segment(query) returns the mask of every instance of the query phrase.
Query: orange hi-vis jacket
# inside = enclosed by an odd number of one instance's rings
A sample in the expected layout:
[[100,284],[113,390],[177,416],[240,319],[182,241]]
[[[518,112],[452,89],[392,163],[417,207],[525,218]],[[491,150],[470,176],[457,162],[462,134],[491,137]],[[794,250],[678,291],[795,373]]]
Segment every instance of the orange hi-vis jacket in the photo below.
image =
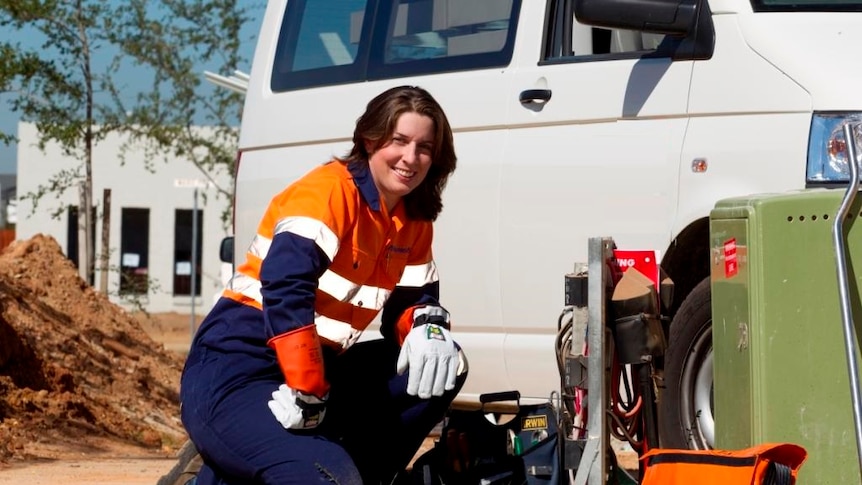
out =
[[[408,220],[402,202],[389,214],[379,195],[366,165],[332,161],[313,170],[272,199],[247,253],[246,261],[240,265],[213,312],[228,312],[244,320],[256,320],[262,323],[265,334],[260,334],[260,326],[252,325],[253,337],[269,339],[314,323],[323,344],[341,351],[350,347],[382,309],[382,332],[387,339],[395,337],[397,319],[406,308],[418,304],[436,304],[439,293],[437,270],[432,257],[432,222]],[[235,334],[224,340],[241,340],[244,336]]]

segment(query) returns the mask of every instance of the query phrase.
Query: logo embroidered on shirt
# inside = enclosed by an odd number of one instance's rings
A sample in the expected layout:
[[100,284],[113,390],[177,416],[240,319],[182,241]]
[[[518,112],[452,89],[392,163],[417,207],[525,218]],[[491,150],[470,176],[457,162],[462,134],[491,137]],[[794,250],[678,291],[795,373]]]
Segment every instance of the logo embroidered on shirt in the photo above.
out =
[[409,254],[411,249],[410,247],[404,247],[392,245],[388,247],[388,251],[392,253],[403,254]]

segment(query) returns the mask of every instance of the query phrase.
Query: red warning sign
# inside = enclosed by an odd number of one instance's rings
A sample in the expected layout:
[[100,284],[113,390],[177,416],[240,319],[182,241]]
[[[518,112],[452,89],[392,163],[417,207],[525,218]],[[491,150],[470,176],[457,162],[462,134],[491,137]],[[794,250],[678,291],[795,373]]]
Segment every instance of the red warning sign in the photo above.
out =
[[730,278],[734,276],[738,273],[737,246],[735,237],[724,242],[724,255],[725,277]]
[[660,277],[656,251],[652,250],[623,250],[615,249],[614,254],[617,264],[623,273],[630,268],[635,268],[650,279],[658,290]]

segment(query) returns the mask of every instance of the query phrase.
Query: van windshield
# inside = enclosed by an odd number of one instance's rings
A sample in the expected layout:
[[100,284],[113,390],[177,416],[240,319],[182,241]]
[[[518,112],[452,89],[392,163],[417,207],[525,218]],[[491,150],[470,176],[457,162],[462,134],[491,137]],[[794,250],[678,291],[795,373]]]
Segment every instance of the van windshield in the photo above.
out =
[[843,12],[848,11],[862,11],[862,0],[831,0],[827,1],[821,0],[752,0],[752,4],[755,11],[779,11],[783,12],[794,11],[811,11],[826,12],[839,11]]

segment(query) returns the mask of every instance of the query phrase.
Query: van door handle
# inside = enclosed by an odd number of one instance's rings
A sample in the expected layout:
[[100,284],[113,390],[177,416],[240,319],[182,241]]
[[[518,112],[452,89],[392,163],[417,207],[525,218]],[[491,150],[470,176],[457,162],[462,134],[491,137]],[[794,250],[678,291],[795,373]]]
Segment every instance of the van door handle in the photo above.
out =
[[528,89],[521,92],[519,96],[519,100],[522,105],[543,104],[551,99],[552,91],[548,89]]

